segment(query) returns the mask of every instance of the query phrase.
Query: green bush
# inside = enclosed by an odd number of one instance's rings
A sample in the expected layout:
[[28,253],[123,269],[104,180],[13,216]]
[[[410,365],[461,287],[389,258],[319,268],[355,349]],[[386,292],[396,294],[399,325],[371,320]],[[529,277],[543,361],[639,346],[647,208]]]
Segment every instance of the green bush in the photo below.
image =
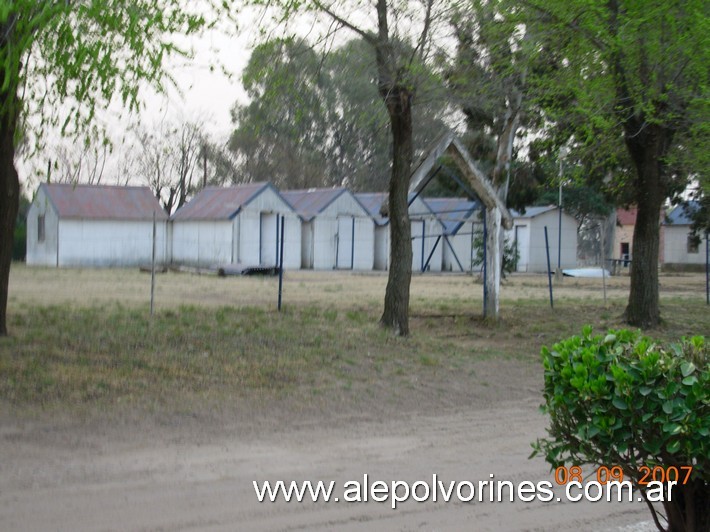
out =
[[688,482],[673,487],[672,500],[663,504],[667,522],[663,524],[650,503],[655,523],[661,531],[710,531],[710,349],[703,336],[698,336],[665,346],[639,333],[626,330],[612,331],[605,335],[592,335],[592,327],[586,327],[581,336],[574,336],[542,351],[544,370],[544,410],[550,417],[549,438],[539,440],[532,446],[554,467],[567,463],[622,467],[625,477],[644,493],[644,486],[639,484],[645,473],[644,468],[693,466]]

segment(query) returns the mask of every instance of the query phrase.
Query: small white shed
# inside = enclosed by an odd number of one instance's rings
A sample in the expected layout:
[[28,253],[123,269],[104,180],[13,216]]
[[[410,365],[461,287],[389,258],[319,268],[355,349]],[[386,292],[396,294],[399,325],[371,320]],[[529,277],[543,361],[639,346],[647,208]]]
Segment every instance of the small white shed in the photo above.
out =
[[483,233],[483,220],[478,216],[481,211],[481,203],[465,198],[426,198],[425,201],[432,211],[437,217],[444,228],[442,236],[438,243],[442,252],[442,270],[447,271],[471,272],[473,268],[473,261],[475,257],[474,240],[477,233]]
[[562,250],[559,254],[561,268],[573,268],[577,266],[577,222],[573,217],[563,211],[561,219],[561,239],[559,239],[559,210],[555,205],[550,206],[530,207],[526,208],[524,214],[517,211],[511,211],[514,221],[514,227],[506,232],[506,239],[510,242],[514,242],[517,247],[519,255],[517,272],[525,272],[542,273],[547,271],[547,256],[546,252],[544,228],[547,227],[550,261],[551,270],[556,270],[558,263],[558,250]]
[[309,269],[335,269],[372,270],[374,265],[374,223],[368,212],[359,202],[351,192],[344,188],[313,189],[282,191],[282,195],[291,205],[302,221],[301,256],[301,267]]
[[124,267],[151,264],[153,244],[153,215],[156,219],[156,262],[163,264],[167,261],[167,215],[148,187],[133,187],[43,183],[39,187],[28,212],[27,223],[27,251],[26,260],[28,265],[99,267]]
[[240,264],[246,267],[273,267],[278,265],[281,240],[280,216],[285,216],[283,268],[298,269],[301,263],[301,234],[300,219],[271,183],[251,183],[229,187],[206,187],[171,217],[172,244],[172,262],[200,266]]
[[699,209],[699,202],[691,201],[686,204],[678,205],[669,212],[662,225],[663,262],[664,268],[682,269],[690,265],[704,265],[706,260],[706,241],[704,237],[694,238],[690,230],[692,223],[689,213]]
[[[409,211],[411,226],[413,259],[412,260],[412,272],[435,271],[441,271],[442,263],[442,250],[440,246],[436,246],[436,240],[443,232],[443,226],[421,197],[411,194],[410,198]],[[376,270],[387,270],[389,266],[390,249],[389,236],[390,231],[388,218],[382,214],[382,206],[386,204],[388,197],[386,193],[359,193],[354,195],[371,215],[375,223],[375,241],[374,266]]]

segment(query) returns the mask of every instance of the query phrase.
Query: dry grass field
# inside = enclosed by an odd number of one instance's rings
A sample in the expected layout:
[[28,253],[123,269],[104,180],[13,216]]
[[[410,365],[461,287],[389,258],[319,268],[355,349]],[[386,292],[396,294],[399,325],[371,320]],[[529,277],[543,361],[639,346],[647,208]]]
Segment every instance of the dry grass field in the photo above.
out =
[[[351,479],[368,472],[390,480],[429,478],[433,472],[454,480],[488,478],[488,473],[519,480],[549,479],[549,467],[540,459],[528,460],[532,440],[543,435],[546,421],[538,411],[542,381],[539,348],[579,332],[586,323],[599,332],[619,327],[629,288],[626,276],[607,279],[608,303],[604,304],[601,279],[565,279],[555,284],[555,309],[549,307],[546,275],[513,275],[503,285],[500,322],[482,321],[482,285],[467,275],[414,275],[411,292],[411,337],[397,339],[377,326],[387,275],[338,272],[287,272],[284,281],[282,313],[276,312],[277,278],[217,277],[168,272],[157,276],[155,316],[149,317],[150,275],[135,270],[43,269],[15,265],[10,275],[9,338],[0,339],[0,528],[7,530],[468,530],[474,521],[478,530],[613,531],[649,519],[643,505],[562,504],[558,505],[413,505],[395,513],[379,505],[257,505],[251,479]],[[649,334],[663,340],[710,332],[710,310],[705,303],[704,275],[661,276],[662,326]]]
[[[340,272],[287,272],[283,281],[283,312],[276,312],[278,281],[275,277],[221,277],[170,272],[156,276],[155,317],[149,317],[150,275],[131,269],[43,269],[16,265],[12,270],[9,307],[10,338],[0,342],[0,398],[6,407],[36,407],[49,411],[86,405],[106,407],[124,400],[141,407],[213,409],[215,402],[232,404],[235,395],[248,402],[255,393],[304,398],[299,404],[310,404],[315,396],[329,400],[333,394],[359,410],[361,401],[419,407],[415,398],[421,389],[438,390],[441,403],[464,401],[478,383],[498,393],[489,392],[491,402],[535,387],[539,381],[536,369],[540,347],[577,332],[588,322],[598,330],[623,326],[620,319],[628,292],[628,276],[607,279],[607,304],[603,300],[602,279],[564,279],[554,284],[555,309],[550,309],[546,275],[515,275],[506,280],[502,290],[501,323],[493,324],[482,321],[482,284],[468,275],[414,275],[411,290],[411,338],[395,339],[377,326],[387,275]],[[704,278],[700,275],[662,276],[661,287],[664,324],[653,336],[671,339],[710,331],[710,315],[703,299]],[[506,380],[496,379],[497,369],[506,366]]]

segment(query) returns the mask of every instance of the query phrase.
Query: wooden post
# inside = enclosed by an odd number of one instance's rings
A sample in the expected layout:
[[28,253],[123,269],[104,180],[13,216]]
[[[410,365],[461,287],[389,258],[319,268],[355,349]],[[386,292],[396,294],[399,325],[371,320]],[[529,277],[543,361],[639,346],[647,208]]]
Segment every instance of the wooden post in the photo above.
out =
[[486,237],[485,242],[486,252],[485,263],[486,277],[485,288],[486,292],[485,299],[486,303],[484,317],[497,320],[499,317],[502,258],[501,237],[503,229],[502,222],[502,214],[499,208],[494,207],[486,209]]
[[283,271],[283,258],[284,240],[284,236],[285,216],[281,215],[281,225],[280,232],[281,236],[280,241],[279,268],[279,277],[278,300],[278,311],[281,312],[282,300]]
[[547,264],[547,268],[549,291],[549,295],[551,308],[554,308],[552,278],[550,262],[549,244],[548,235],[548,231],[547,226],[544,226],[545,246],[546,250]]

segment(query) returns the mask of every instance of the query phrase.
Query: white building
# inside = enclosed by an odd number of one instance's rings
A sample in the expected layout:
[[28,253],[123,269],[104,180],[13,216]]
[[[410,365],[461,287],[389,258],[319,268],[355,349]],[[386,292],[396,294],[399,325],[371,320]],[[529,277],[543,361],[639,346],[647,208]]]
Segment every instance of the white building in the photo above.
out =
[[289,202],[302,221],[301,254],[301,267],[309,269],[333,269],[372,270],[374,266],[374,223],[368,212],[346,188],[323,188],[314,189],[282,191],[281,195]]
[[562,250],[559,254],[561,268],[573,268],[577,266],[577,224],[575,219],[566,213],[562,212],[562,239],[558,239],[559,231],[559,209],[555,206],[527,207],[524,214],[516,211],[510,211],[514,219],[514,227],[506,233],[506,239],[516,244],[519,255],[517,271],[541,273],[547,271],[547,259],[544,229],[547,227],[550,261],[550,268],[554,271],[558,264],[558,250]]
[[268,183],[252,183],[230,187],[206,187],[171,217],[172,247],[172,262],[177,263],[204,266],[239,264],[245,267],[273,267],[279,264],[281,237],[281,216],[285,218],[284,231],[284,251],[283,258],[284,268],[299,269],[301,264],[301,227],[300,220],[291,207],[281,196],[274,186]]
[[[409,214],[411,223],[412,245],[413,254],[412,267],[412,272],[433,271],[441,271],[442,263],[442,248],[435,245],[437,238],[443,234],[444,227],[420,196],[410,195]],[[374,265],[376,270],[387,270],[389,266],[390,250],[390,236],[389,219],[383,215],[383,204],[387,209],[387,193],[359,193],[354,195],[371,215],[375,223],[375,240]]]
[[153,216],[156,220],[156,262],[167,263],[167,216],[148,187],[131,187],[42,183],[38,189],[28,213],[27,222],[27,265],[119,267],[126,266],[147,265],[151,263],[153,250]]
[[706,241],[703,235],[693,236],[690,229],[692,224],[688,210],[693,211],[699,208],[697,201],[690,201],[686,206],[678,205],[669,212],[662,225],[662,237],[661,241],[663,245],[662,260],[664,268],[679,269],[692,265],[700,266],[706,264]]
[[471,272],[474,268],[473,264],[475,256],[474,240],[479,233],[482,238],[483,222],[479,215],[481,211],[480,203],[464,198],[428,198],[424,200],[438,218],[444,228],[443,234],[437,245],[441,247],[442,255],[442,270],[449,271]]

